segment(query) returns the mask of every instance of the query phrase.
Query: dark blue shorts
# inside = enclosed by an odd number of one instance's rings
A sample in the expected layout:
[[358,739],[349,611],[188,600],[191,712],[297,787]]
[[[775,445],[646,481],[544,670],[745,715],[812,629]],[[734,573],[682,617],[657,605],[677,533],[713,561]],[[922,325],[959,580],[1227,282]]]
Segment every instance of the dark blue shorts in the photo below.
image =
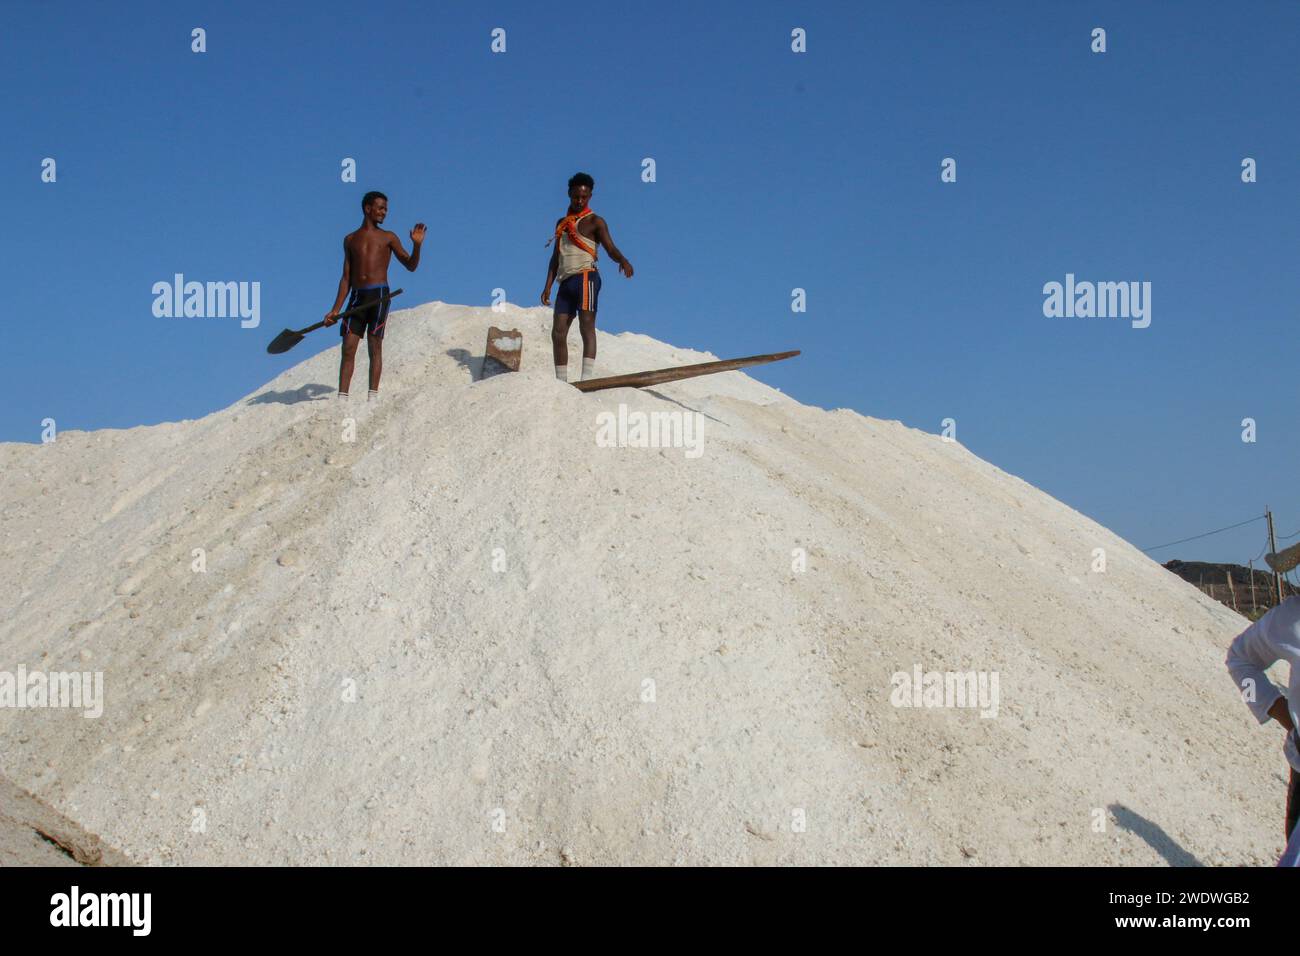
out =
[[357,314],[344,319],[340,323],[340,335],[346,338],[349,333],[361,336],[369,335],[382,340],[389,310],[389,300],[378,301],[384,296],[388,296],[389,288],[385,285],[352,289],[346,309],[362,306],[369,302],[374,303],[370,308],[364,309]]
[[581,311],[596,312],[598,296],[601,285],[601,279],[598,271],[592,270],[567,277],[560,283],[555,302],[554,315],[565,315],[572,316]]

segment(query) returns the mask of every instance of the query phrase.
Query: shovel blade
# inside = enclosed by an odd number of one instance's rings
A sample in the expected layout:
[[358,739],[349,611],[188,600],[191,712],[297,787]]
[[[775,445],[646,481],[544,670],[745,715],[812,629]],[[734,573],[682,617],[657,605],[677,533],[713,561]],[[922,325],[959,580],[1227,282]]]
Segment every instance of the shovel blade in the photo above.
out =
[[1300,543],[1289,547],[1280,552],[1267,554],[1265,559],[1271,569],[1279,573],[1287,573],[1300,564]]
[[296,345],[305,337],[300,333],[290,329],[284,329],[267,347],[267,352],[271,354],[279,354],[287,351]]

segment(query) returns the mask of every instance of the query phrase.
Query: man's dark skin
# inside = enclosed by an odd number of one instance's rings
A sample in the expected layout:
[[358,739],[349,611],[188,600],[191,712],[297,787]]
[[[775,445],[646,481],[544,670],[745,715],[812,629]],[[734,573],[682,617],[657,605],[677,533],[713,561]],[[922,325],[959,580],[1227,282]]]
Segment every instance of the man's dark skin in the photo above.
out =
[[1268,714],[1286,729],[1289,734],[1295,729],[1289,713],[1288,702],[1285,697],[1279,697],[1269,709]]
[[[426,225],[418,222],[410,233],[414,251],[408,255],[396,234],[380,228],[387,214],[387,200],[378,198],[363,208],[364,220],[362,226],[344,238],[344,263],[335,303],[325,317],[326,325],[333,326],[351,288],[388,284],[387,271],[392,255],[410,272],[414,272],[419,264],[421,247],[426,235]],[[344,338],[339,379],[339,392],[348,392],[354,368],[354,357],[362,336],[350,332]],[[370,334],[367,338],[370,365],[369,372],[369,389],[378,391],[382,368],[382,339]]]
[[[594,213],[577,223],[578,234],[585,239],[593,240],[605,249],[610,259],[618,263],[620,272],[630,279],[633,274],[633,266],[614,245],[605,220]],[[572,315],[556,315],[553,323],[552,338],[554,361],[557,366],[567,366],[567,337],[572,319]],[[578,314],[584,357],[594,359],[596,354],[595,312],[580,309]],[[569,192],[570,204],[568,214],[577,214],[589,205],[592,189],[585,185],[576,185]],[[558,273],[559,241],[557,240],[550,260],[545,288],[541,296],[541,304],[551,306],[551,290]],[[563,216],[556,224],[557,229],[563,220]]]

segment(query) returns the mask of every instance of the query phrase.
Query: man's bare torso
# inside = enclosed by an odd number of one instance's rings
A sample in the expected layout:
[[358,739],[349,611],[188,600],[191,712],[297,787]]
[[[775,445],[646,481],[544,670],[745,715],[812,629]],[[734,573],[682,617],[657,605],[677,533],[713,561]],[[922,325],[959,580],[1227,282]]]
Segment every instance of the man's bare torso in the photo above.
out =
[[394,248],[398,241],[396,234],[387,230],[363,227],[344,237],[352,288],[359,288],[388,284],[387,270]]

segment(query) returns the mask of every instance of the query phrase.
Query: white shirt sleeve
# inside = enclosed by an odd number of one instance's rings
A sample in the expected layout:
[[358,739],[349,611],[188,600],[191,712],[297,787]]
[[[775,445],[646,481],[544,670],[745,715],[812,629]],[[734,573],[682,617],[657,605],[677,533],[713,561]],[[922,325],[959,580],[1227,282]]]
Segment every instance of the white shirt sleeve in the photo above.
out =
[[1231,644],[1225,663],[1245,701],[1259,723],[1264,723],[1271,719],[1267,712],[1282,695],[1265,674],[1265,670],[1284,656],[1281,645],[1294,634],[1294,628],[1300,615],[1300,598],[1290,598],[1272,609],[1236,637]]

